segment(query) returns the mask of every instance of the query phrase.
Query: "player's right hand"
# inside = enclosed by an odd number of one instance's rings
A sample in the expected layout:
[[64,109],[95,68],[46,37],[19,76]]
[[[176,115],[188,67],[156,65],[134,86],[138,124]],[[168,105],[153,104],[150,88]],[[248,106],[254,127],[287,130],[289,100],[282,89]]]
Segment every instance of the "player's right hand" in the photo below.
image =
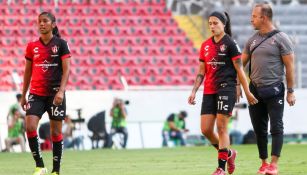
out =
[[188,101],[188,103],[191,105],[195,105],[196,103],[195,98],[195,94],[193,93],[189,96]]
[[27,102],[26,97],[22,96],[21,99],[20,104],[23,110],[26,111],[27,107],[25,106],[27,106]]

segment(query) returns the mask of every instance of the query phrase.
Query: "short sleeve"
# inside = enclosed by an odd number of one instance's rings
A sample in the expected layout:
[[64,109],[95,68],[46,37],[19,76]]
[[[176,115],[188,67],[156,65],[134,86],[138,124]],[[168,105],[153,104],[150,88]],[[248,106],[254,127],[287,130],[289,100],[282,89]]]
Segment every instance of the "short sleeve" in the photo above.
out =
[[280,51],[282,56],[294,53],[294,47],[289,37],[285,33],[281,33],[280,35],[281,37],[279,39]]
[[204,54],[205,56],[204,49],[204,44],[202,44],[199,52],[199,61],[204,62],[205,61],[205,57]]
[[243,53],[249,55],[250,55],[250,45],[251,43],[249,39],[244,46]]
[[30,42],[27,46],[25,53],[25,59],[29,60],[30,61],[34,60],[33,59],[33,55],[31,43]]
[[60,50],[61,48],[60,52],[60,56],[62,60],[67,59],[65,58],[70,58],[71,56],[70,49],[68,43],[66,41],[62,40],[61,46]]
[[241,56],[241,50],[238,44],[233,40],[230,45],[229,48],[229,55],[232,60],[235,60],[240,58]]

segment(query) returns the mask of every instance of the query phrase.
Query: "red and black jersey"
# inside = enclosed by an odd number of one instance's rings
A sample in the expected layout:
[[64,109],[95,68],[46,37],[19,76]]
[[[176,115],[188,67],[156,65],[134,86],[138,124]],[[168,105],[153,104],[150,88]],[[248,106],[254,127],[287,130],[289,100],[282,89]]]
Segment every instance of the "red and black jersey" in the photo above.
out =
[[61,80],[63,72],[62,67],[62,60],[66,59],[71,57],[69,48],[67,42],[64,40],[55,36],[54,35],[48,44],[44,44],[40,39],[36,41],[28,43],[25,56],[26,60],[32,61],[32,76],[30,86],[30,93],[35,94],[41,96],[51,96],[55,94],[57,89],[60,87]]
[[241,53],[239,47],[233,39],[229,35],[225,35],[217,44],[212,37],[210,38],[203,43],[200,50],[200,61],[205,62],[205,75],[204,90],[204,94],[214,94],[220,91],[227,91],[234,90],[236,83],[237,74],[233,64],[232,60],[241,59]]

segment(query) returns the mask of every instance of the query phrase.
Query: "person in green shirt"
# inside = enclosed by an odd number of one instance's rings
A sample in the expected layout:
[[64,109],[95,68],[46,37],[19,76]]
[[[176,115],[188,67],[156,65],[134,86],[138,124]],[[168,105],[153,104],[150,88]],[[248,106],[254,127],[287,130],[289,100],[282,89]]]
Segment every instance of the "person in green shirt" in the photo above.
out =
[[16,109],[18,110],[21,115],[21,117],[24,117],[25,115],[25,113],[22,109],[20,103],[22,95],[21,94],[17,94],[16,96],[17,102],[11,105],[8,112],[7,116],[7,120],[14,115],[13,110]]
[[23,152],[25,152],[25,147],[24,130],[24,123],[20,113],[18,110],[19,109],[13,109],[12,112],[13,112],[13,116],[9,117],[8,122],[8,136],[5,140],[6,149],[3,151],[11,151],[12,146],[16,144],[20,144],[21,150]]
[[126,121],[127,115],[127,111],[125,107],[125,102],[121,99],[115,98],[113,104],[113,105],[110,111],[110,115],[112,119],[111,130],[109,138],[108,145],[111,146],[113,141],[112,140],[113,136],[118,133],[119,133],[123,134],[124,138],[123,139],[123,143],[121,143],[121,146],[126,149],[128,137],[127,123]]
[[186,129],[185,120],[186,116],[187,118],[187,113],[186,111],[182,111],[178,114],[172,113],[167,119],[164,124],[163,130],[162,133],[162,138],[163,140],[162,145],[163,147],[167,147],[168,145],[168,140],[174,140],[176,145],[179,144],[177,145],[185,146],[186,144],[185,140],[183,136],[183,133],[188,132],[188,129]]

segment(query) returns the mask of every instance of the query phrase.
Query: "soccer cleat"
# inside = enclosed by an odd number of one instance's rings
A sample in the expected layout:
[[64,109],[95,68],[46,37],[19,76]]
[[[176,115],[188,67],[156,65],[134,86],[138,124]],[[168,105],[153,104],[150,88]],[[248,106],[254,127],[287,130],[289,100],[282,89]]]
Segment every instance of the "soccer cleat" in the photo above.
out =
[[58,175],[60,174],[56,172],[52,172],[54,173],[51,173],[51,175]]
[[257,174],[266,174],[266,171],[269,166],[269,164],[267,163],[262,163],[261,167],[259,168]]
[[267,167],[266,171],[266,175],[277,175],[278,174],[278,170],[276,165],[271,164]]
[[211,175],[226,175],[225,171],[221,168],[217,168],[216,171]]
[[46,175],[48,171],[47,172],[47,168],[37,167],[36,167],[34,172],[33,175]]
[[232,174],[234,172],[235,168],[235,160],[237,155],[237,151],[232,149],[233,150],[229,150],[231,151],[231,156],[228,158],[227,163],[227,170],[229,174]]

